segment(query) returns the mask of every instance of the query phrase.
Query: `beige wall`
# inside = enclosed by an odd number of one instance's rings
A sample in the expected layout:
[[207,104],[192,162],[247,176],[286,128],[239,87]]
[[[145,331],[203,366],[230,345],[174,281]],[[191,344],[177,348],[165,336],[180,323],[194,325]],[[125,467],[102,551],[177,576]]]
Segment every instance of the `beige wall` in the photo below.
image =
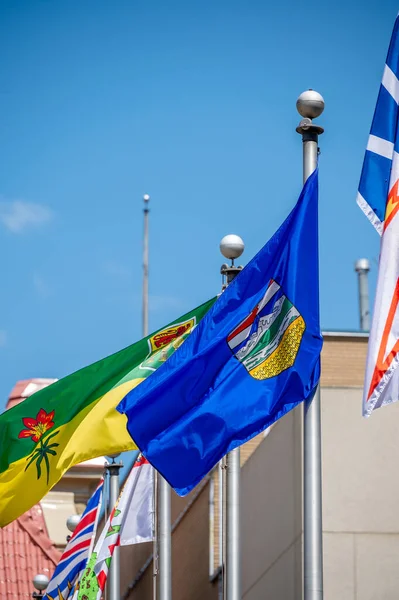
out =
[[332,334],[325,333],[324,336],[324,341],[321,359],[322,363],[321,378],[321,383],[323,387],[362,387],[363,383],[368,340],[367,336],[363,334],[352,335]]
[[[354,387],[322,388],[323,511],[324,547],[324,600],[397,600],[399,596],[399,482],[397,460],[399,421],[399,404],[376,411],[369,420],[361,416],[362,389]],[[256,600],[268,597],[290,599],[302,598],[301,561],[301,423],[300,408],[278,422],[244,467],[242,473],[243,491],[242,513],[243,569],[243,597],[247,600]]]
[[399,598],[399,481],[397,464],[399,420],[399,404],[377,410],[368,420],[361,416],[361,389],[323,389],[322,394],[323,459],[323,504],[325,559],[325,600],[332,600],[338,597],[342,600],[393,600]]
[[301,484],[301,412],[297,409],[287,415],[277,423],[249,459],[242,470],[242,581],[243,599],[248,600],[271,598],[290,600],[297,600],[301,595],[301,557],[302,515]]

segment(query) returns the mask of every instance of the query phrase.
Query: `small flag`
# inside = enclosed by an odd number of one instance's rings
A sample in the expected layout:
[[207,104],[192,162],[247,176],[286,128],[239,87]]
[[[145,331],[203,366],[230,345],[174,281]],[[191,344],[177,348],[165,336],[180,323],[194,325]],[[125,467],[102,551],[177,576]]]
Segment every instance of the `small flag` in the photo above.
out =
[[102,478],[100,483],[89,500],[80,520],[71,538],[68,543],[62,556],[46,589],[46,597],[50,600],[65,600],[73,597],[74,586],[81,576],[86,566],[93,545],[102,498],[104,481]]
[[154,523],[153,484],[153,476],[154,470],[144,457],[140,456],[135,463],[131,472],[125,484],[117,504],[113,509],[105,526],[95,546],[94,551],[89,561],[79,585],[79,600],[100,600],[104,590],[115,547],[140,543],[153,540]]
[[303,400],[311,397],[318,383],[320,371],[319,359],[322,343],[319,322],[318,267],[318,176],[316,170],[307,181],[295,208],[268,243],[228,286],[193,333],[169,360],[136,390],[129,392],[117,408],[128,416],[128,430],[145,456],[179,494],[183,495],[189,492],[227,452],[240,445],[269,426]]
[[97,457],[137,448],[126,430],[126,418],[114,409],[126,393],[139,384],[165,362],[195,327],[213,303],[214,298],[144,339],[57,382],[34,394],[23,402],[0,415],[0,527],[4,526],[21,515],[39,501],[59,480],[66,471],[75,464]]
[[399,316],[398,308],[399,300],[399,196],[398,188],[399,182],[398,126],[399,108],[399,18],[397,16],[389,48],[370,133],[359,186],[358,202],[381,235],[380,259],[373,318],[369,341],[363,399],[363,414],[368,417],[373,410],[398,400],[399,378]]

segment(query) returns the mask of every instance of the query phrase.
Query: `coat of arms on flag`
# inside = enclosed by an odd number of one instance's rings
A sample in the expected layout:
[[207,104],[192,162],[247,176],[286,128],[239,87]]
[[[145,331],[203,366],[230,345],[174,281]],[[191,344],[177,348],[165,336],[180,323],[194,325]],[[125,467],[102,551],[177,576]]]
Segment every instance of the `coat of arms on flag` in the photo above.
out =
[[293,365],[297,356],[305,328],[305,323],[303,318],[295,307],[282,292],[281,287],[276,281],[271,280],[262,299],[251,312],[233,331],[227,338],[227,342],[234,355],[245,367],[252,377],[261,380],[276,376]]
[[195,327],[197,322],[195,315],[191,318],[167,327],[148,338],[149,353],[146,359],[141,363],[140,368],[153,372],[163,363],[167,360],[172,353],[179,347]]

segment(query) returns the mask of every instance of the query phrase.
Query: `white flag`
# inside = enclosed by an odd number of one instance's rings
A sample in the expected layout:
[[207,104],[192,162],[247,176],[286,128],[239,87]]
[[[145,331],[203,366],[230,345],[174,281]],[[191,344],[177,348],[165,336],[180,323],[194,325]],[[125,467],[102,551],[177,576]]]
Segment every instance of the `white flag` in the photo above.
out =
[[378,278],[373,318],[369,341],[363,401],[363,414],[367,416],[375,409],[399,400],[399,188],[399,154],[398,150],[399,136],[398,124],[399,120],[399,90],[398,86],[399,68],[399,17],[397,17],[392,36],[366,151],[359,187],[358,202],[381,236],[381,245]]
[[154,505],[153,494],[153,469],[144,457],[140,456],[135,463],[127,480],[117,503],[113,509],[97,542],[79,587],[79,599],[85,596],[90,600],[100,600],[105,586],[109,568],[114,550],[116,546],[135,544],[153,540]]

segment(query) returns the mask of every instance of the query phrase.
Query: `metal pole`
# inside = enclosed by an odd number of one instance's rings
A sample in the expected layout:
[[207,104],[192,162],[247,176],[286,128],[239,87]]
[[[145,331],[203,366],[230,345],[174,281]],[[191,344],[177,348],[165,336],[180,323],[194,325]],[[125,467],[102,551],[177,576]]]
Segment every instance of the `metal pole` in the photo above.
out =
[[158,516],[158,529],[159,551],[159,571],[158,575],[159,595],[159,600],[172,600],[172,583],[171,574],[172,570],[171,557],[171,488],[164,478],[158,473],[158,505],[159,509]]
[[[323,600],[323,594],[322,496],[321,434],[321,433],[320,386],[311,400],[304,403],[304,464],[303,468],[304,488],[304,600]],[[310,90],[305,92],[298,98],[297,105],[298,112],[305,118],[301,121],[296,131],[302,135],[303,145],[303,179],[304,183],[317,167],[318,147],[318,137],[325,130],[313,123],[312,119],[320,115],[324,108],[324,99],[316,92]]]
[[[148,337],[148,305],[149,269],[149,206],[150,196],[146,193],[143,197],[144,205],[143,211],[144,215],[143,251],[143,282],[142,305],[142,330],[143,338]],[[154,483],[153,487],[154,503],[153,543],[153,600],[157,600],[157,586],[158,564],[158,529],[157,504],[158,474],[154,470]]]
[[356,261],[355,266],[355,270],[358,274],[359,303],[360,329],[364,331],[369,331],[370,327],[369,293],[368,292],[368,273],[370,270],[370,265],[368,259],[364,258]]
[[[111,513],[119,497],[119,472],[123,464],[122,462],[116,463],[115,459],[119,454],[111,455],[112,461],[111,463],[106,463],[105,467],[109,474],[109,512]],[[114,551],[109,570],[108,581],[108,586],[109,600],[120,600],[120,572],[119,549],[117,546]]]
[[153,527],[153,600],[157,600],[157,587],[158,565],[158,473],[154,468],[153,498],[154,504]]
[[[225,563],[224,578],[224,597],[228,600],[241,600],[241,570],[240,515],[240,448],[236,448],[227,454],[226,459],[225,478],[226,499],[225,503],[226,509]],[[230,267],[224,264],[221,269],[222,275],[226,277],[223,289],[234,279],[242,268],[234,265],[234,259],[240,257],[244,249],[244,244],[240,236],[228,235],[223,238],[220,244],[220,249],[223,255],[232,261]]]
[[148,336],[148,283],[149,261],[149,253],[148,249],[149,245],[148,241],[149,239],[148,223],[149,217],[149,206],[150,196],[146,193],[143,197],[144,205],[144,227],[143,250],[143,296],[142,300],[143,304],[142,306],[143,332],[143,337]]
[[[172,600],[171,563],[171,489],[169,485],[162,477],[159,473],[155,473],[154,482],[154,494],[155,506],[157,506],[157,513],[154,518],[155,522],[154,532],[153,555],[153,599],[156,600],[159,593],[159,600]],[[143,324],[143,337],[148,336],[148,306],[149,302],[148,291],[149,267],[149,207],[150,195],[143,195],[144,205],[144,229],[143,252],[143,306],[142,310]]]
[[226,596],[227,600],[241,600],[241,573],[240,540],[240,448],[237,448],[227,454],[226,469],[226,572]]

